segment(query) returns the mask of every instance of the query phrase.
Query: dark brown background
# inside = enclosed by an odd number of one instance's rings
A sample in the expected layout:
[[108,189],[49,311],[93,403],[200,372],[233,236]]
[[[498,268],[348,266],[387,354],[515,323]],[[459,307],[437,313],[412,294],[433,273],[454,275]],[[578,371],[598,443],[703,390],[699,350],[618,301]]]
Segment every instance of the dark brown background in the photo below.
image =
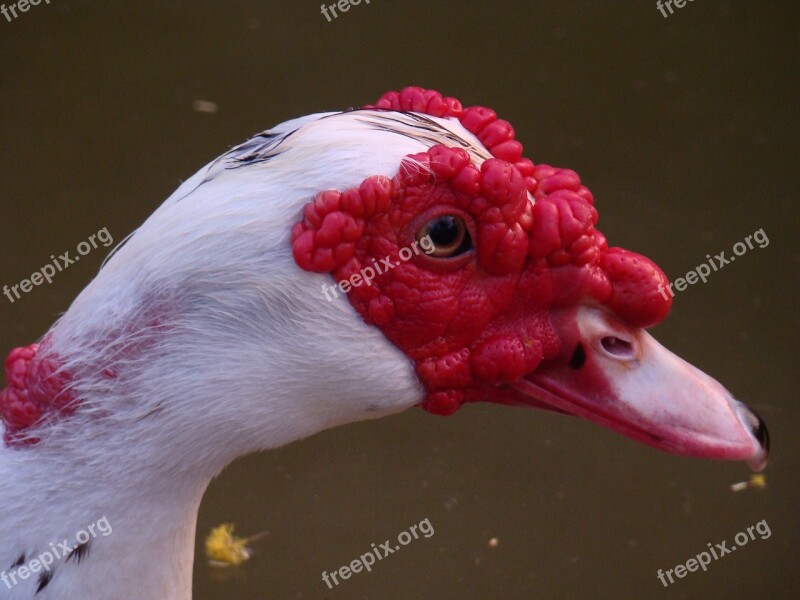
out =
[[[733,494],[728,485],[749,476],[744,465],[699,461],[661,454],[574,418],[492,406],[471,406],[449,419],[434,418],[416,410],[387,420],[342,427],[272,453],[241,459],[212,484],[200,511],[199,533],[230,519],[245,533],[267,528],[273,533],[236,578],[215,582],[201,556],[195,567],[195,598],[489,599],[544,598],[798,598],[798,376],[798,119],[798,4],[791,2],[696,0],[665,20],[652,1],[389,2],[363,3],[329,24],[320,13],[319,0],[110,2],[51,0],[7,23],[0,17],[0,284],[13,284],[106,225],[117,242],[145,219],[174,188],[206,162],[247,136],[293,116],[373,102],[383,91],[410,84],[434,87],[469,104],[489,104],[514,124],[530,159],[576,169],[596,196],[602,230],[611,242],[651,256],[673,279],[763,227],[771,242],[767,249],[755,250],[679,295],[670,317],[655,335],[679,354],[714,375],[767,418],[775,445],[766,490]],[[97,251],[12,305],[0,296],[0,349],[28,343],[43,333],[94,274],[107,251]],[[436,531],[328,593],[319,573],[335,569],[427,516]],[[765,518],[773,537],[756,541],[664,590],[656,577],[656,569],[672,567]],[[196,99],[214,100],[220,111],[202,115],[191,108]]]

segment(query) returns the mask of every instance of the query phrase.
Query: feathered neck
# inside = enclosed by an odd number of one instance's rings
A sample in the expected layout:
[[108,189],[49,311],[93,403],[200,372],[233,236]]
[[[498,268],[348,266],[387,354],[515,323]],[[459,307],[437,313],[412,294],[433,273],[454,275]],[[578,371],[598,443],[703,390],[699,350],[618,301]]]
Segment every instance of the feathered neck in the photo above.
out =
[[78,403],[73,414],[30,432],[41,440],[32,446],[0,448],[0,501],[5,511],[0,523],[0,570],[31,560],[105,516],[114,532],[91,540],[82,556],[56,562],[45,580],[38,572],[6,591],[0,581],[0,597],[44,599],[131,597],[189,599],[197,509],[208,482],[235,457],[257,450],[279,446],[337,425],[396,413],[418,403],[424,393],[408,358],[373,328],[361,321],[343,297],[329,303],[319,292],[328,276],[300,272],[292,257],[289,235],[302,207],[319,189],[351,187],[369,175],[395,173],[402,157],[457,136],[468,147],[474,138],[456,123],[438,128],[431,118],[420,127],[412,115],[394,115],[393,131],[381,110],[308,116],[285,124],[230,151],[186,181],[114,255],[48,334],[50,350],[73,376],[69,386]]

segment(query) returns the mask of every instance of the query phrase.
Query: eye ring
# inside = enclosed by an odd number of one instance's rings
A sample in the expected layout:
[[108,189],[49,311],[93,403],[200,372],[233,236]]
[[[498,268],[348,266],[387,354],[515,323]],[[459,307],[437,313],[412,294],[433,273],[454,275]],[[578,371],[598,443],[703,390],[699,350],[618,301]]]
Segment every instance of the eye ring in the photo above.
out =
[[441,214],[427,222],[416,232],[416,239],[425,253],[434,258],[452,258],[468,252],[473,248],[472,239],[469,229],[465,221],[461,216],[452,214]]

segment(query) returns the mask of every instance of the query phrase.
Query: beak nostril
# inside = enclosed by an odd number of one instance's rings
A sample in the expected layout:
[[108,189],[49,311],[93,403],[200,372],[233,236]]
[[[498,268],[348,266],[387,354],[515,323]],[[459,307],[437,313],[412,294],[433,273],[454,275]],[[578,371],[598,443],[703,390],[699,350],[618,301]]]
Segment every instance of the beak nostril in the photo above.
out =
[[617,358],[630,359],[635,357],[635,351],[632,343],[623,339],[613,336],[608,336],[601,339],[601,346],[610,356]]
[[580,369],[584,364],[586,360],[586,354],[582,343],[578,343],[573,354],[572,358],[570,359],[569,366],[574,369]]

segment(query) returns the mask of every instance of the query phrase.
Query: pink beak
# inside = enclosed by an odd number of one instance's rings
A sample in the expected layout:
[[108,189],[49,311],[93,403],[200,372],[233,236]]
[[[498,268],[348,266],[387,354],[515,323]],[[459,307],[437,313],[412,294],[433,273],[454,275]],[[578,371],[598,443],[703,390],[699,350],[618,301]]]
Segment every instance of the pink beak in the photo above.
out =
[[766,467],[769,449],[769,438],[766,426],[759,416],[743,403],[738,401],[718,382],[665,348],[643,329],[632,328],[603,309],[585,306],[565,311],[554,321],[566,353],[558,359],[544,363],[532,374],[514,385],[515,390],[526,398],[521,403],[580,416],[653,447],[672,453],[698,457],[747,461],[752,470],[759,471]]

